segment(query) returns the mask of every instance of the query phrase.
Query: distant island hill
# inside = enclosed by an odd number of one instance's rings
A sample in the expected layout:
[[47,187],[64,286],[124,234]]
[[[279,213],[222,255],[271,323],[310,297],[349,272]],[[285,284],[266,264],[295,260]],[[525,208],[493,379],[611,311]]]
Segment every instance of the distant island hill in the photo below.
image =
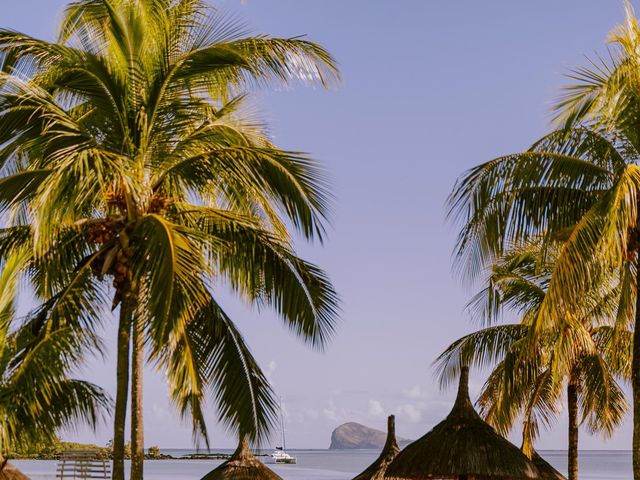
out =
[[[332,432],[331,439],[330,450],[356,449],[381,449],[385,444],[387,433],[383,431],[371,428],[355,422],[349,422],[339,426]],[[413,440],[397,437],[397,442],[400,448],[402,448],[412,442]]]

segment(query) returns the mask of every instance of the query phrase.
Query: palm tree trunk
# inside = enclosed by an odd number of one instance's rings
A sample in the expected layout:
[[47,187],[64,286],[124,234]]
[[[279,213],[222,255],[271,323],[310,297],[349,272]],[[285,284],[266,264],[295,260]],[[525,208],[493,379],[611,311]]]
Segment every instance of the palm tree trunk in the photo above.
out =
[[117,361],[116,372],[117,382],[114,418],[113,459],[113,465],[112,480],[124,480],[124,460],[125,438],[126,414],[128,397],[129,379],[129,359],[130,347],[131,323],[133,308],[133,303],[129,298],[125,297],[120,306],[120,310],[117,343]]
[[134,319],[133,326],[132,357],[132,373],[131,394],[132,398],[131,407],[132,411],[131,424],[131,440],[132,444],[131,453],[131,480],[142,480],[143,476],[144,450],[143,400],[143,372],[144,356],[143,327],[141,319]]
[[[633,450],[632,454],[633,462],[633,475],[634,480],[640,480],[640,282],[637,277],[635,320],[633,340],[632,363],[632,381],[633,413]],[[640,272],[640,252],[637,252],[638,256],[636,262],[637,272]]]
[[578,413],[578,386],[572,377],[567,387],[568,411],[569,420],[568,435],[568,480],[578,480],[578,436],[579,432]]

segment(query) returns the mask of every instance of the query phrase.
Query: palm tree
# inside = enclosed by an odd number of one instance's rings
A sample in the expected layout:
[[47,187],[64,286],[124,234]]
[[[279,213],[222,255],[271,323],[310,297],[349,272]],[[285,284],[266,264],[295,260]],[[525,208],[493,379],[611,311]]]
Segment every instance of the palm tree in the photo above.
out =
[[535,454],[534,444],[541,423],[548,427],[558,412],[565,383],[569,417],[568,480],[578,479],[578,448],[579,414],[591,432],[600,432],[607,438],[621,421],[627,407],[623,394],[615,378],[630,378],[630,333],[617,331],[609,323],[616,309],[617,290],[594,292],[585,302],[592,306],[591,315],[569,328],[548,330],[538,334],[532,350],[527,340],[532,324],[544,299],[553,265],[553,251],[540,251],[540,245],[533,244],[510,251],[495,263],[488,280],[488,286],[476,295],[470,304],[470,310],[485,323],[494,323],[506,305],[521,317],[521,323],[490,326],[461,338],[448,347],[436,361],[441,383],[445,385],[458,374],[460,365],[492,366],[493,370],[485,384],[478,401],[481,414],[504,435],[508,434],[518,418],[522,416],[523,450],[531,459]]
[[80,0],[68,5],[56,44],[11,31],[0,31],[2,74],[0,78],[0,202],[10,221],[2,236],[8,252],[26,245],[31,253],[25,263],[41,265],[47,276],[38,292],[49,308],[68,308],[65,323],[73,317],[91,321],[90,310],[107,301],[101,289],[108,278],[113,284],[111,307],[119,307],[116,403],[114,417],[114,479],[123,480],[124,434],[131,354],[132,449],[132,480],[142,478],[142,382],[143,344],[148,344],[148,359],[167,373],[173,398],[183,416],[192,417],[194,434],[207,440],[203,409],[207,391],[211,390],[222,422],[254,440],[263,436],[273,418],[274,404],[269,385],[228,316],[216,302],[212,292],[224,284],[256,307],[273,307],[291,330],[315,347],[322,348],[331,335],[337,316],[337,296],[324,272],[296,256],[292,245],[291,230],[310,240],[323,238],[330,197],[324,173],[316,162],[300,153],[281,151],[267,138],[266,127],[248,113],[246,92],[250,87],[299,81],[328,85],[339,78],[334,61],[324,49],[306,40],[247,36],[242,26],[210,9],[203,0]]
[[619,286],[619,312],[617,324],[621,330],[633,330],[632,380],[634,423],[633,458],[635,480],[640,480],[640,296],[636,273],[640,264],[640,236],[638,210],[640,195],[640,168],[637,163],[640,156],[640,102],[638,97],[640,28],[628,3],[626,23],[615,30],[611,38],[613,44],[609,59],[594,61],[591,67],[579,69],[570,76],[579,83],[569,87],[557,107],[557,129],[538,141],[526,152],[501,157],[473,168],[457,183],[450,198],[450,216],[462,224],[457,247],[458,266],[472,279],[510,246],[536,238],[565,240],[554,267],[547,293],[530,332],[529,339],[551,327],[560,328],[574,323],[582,310],[589,310],[582,303],[584,296],[605,275],[615,275]]
[[110,403],[109,397],[98,387],[88,382],[68,378],[70,370],[82,361],[84,346],[76,341],[69,328],[61,328],[48,332],[46,336],[35,335],[31,324],[19,329],[15,328],[14,292],[20,275],[19,268],[21,264],[18,256],[12,256],[3,263],[0,278],[0,419],[0,477],[8,465],[8,453],[20,448],[27,448],[39,442],[49,442],[54,440],[58,429],[76,426],[80,422],[86,423],[95,428]]

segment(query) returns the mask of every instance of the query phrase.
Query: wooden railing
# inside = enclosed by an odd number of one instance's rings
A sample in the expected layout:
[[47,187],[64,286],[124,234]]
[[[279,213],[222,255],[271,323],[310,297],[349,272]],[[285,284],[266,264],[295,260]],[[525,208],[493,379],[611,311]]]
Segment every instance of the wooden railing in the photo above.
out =
[[62,453],[61,457],[58,462],[56,478],[62,480],[73,480],[96,479],[107,480],[111,478],[110,469],[111,465],[109,460],[105,458],[101,458],[99,451],[95,450],[69,450]]

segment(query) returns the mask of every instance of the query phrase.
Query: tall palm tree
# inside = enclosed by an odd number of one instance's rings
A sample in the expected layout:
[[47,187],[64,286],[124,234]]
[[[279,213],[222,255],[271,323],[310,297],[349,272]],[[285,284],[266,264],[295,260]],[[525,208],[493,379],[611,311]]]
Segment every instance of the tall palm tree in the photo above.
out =
[[208,7],[203,0],[79,0],[68,5],[56,44],[8,30],[0,31],[1,74],[0,79],[0,203],[9,216],[9,227],[3,233],[8,252],[16,245],[29,245],[29,263],[46,264],[47,278],[38,293],[53,308],[63,304],[77,318],[105,298],[98,289],[104,278],[113,282],[112,307],[119,307],[116,404],[114,418],[114,479],[123,480],[124,434],[131,354],[132,480],[142,478],[142,367],[145,342],[150,360],[167,373],[173,398],[182,414],[192,416],[194,433],[207,439],[203,411],[206,388],[211,385],[220,420],[254,440],[263,436],[273,416],[274,404],[269,386],[235,327],[212,295],[223,284],[257,307],[272,306],[294,333],[321,349],[332,333],[337,315],[337,297],[325,273],[295,255],[290,235],[291,229],[309,240],[322,239],[330,197],[324,173],[316,162],[301,154],[279,150],[267,137],[265,126],[248,114],[246,93],[251,87],[300,81],[326,85],[339,78],[334,60],[323,48],[305,40],[247,36],[242,26]]
[[626,23],[613,31],[610,59],[594,61],[591,67],[579,69],[571,75],[577,84],[569,87],[557,106],[557,129],[538,141],[526,152],[501,157],[473,168],[458,181],[450,198],[450,216],[462,224],[457,247],[458,266],[472,279],[511,245],[537,238],[565,240],[554,267],[547,293],[536,318],[529,339],[551,327],[559,328],[574,323],[586,307],[582,303],[585,294],[606,275],[615,274],[620,285],[618,325],[621,330],[634,330],[632,376],[634,423],[633,458],[634,480],[640,480],[640,297],[636,277],[640,261],[640,235],[638,209],[640,194],[640,123],[639,72],[640,28],[628,2]]
[[436,361],[441,384],[445,384],[458,374],[460,366],[472,364],[493,369],[478,400],[481,412],[487,421],[506,436],[518,418],[522,417],[523,435],[523,451],[532,458],[535,453],[533,446],[541,424],[548,426],[558,413],[565,384],[569,417],[568,434],[569,441],[568,458],[569,480],[578,480],[578,449],[579,413],[589,430],[609,436],[621,421],[627,405],[616,378],[628,379],[630,375],[630,333],[617,331],[611,325],[616,309],[617,292],[602,288],[585,301],[592,305],[591,315],[573,324],[573,328],[551,329],[537,335],[533,350],[526,339],[545,296],[553,263],[553,251],[541,251],[539,245],[533,244],[510,251],[495,263],[488,280],[488,286],[476,295],[470,304],[470,310],[485,323],[492,323],[498,319],[505,306],[521,316],[521,323],[490,326],[463,337],[450,345]]
[[48,442],[54,440],[59,429],[77,426],[81,422],[95,428],[110,404],[110,400],[103,390],[89,382],[69,378],[70,370],[82,361],[85,349],[67,327],[53,330],[44,336],[35,334],[31,324],[16,329],[15,295],[16,285],[21,275],[19,256],[14,255],[3,262],[0,277],[0,419],[0,476],[8,465],[8,453],[20,448],[27,448],[39,442]]

